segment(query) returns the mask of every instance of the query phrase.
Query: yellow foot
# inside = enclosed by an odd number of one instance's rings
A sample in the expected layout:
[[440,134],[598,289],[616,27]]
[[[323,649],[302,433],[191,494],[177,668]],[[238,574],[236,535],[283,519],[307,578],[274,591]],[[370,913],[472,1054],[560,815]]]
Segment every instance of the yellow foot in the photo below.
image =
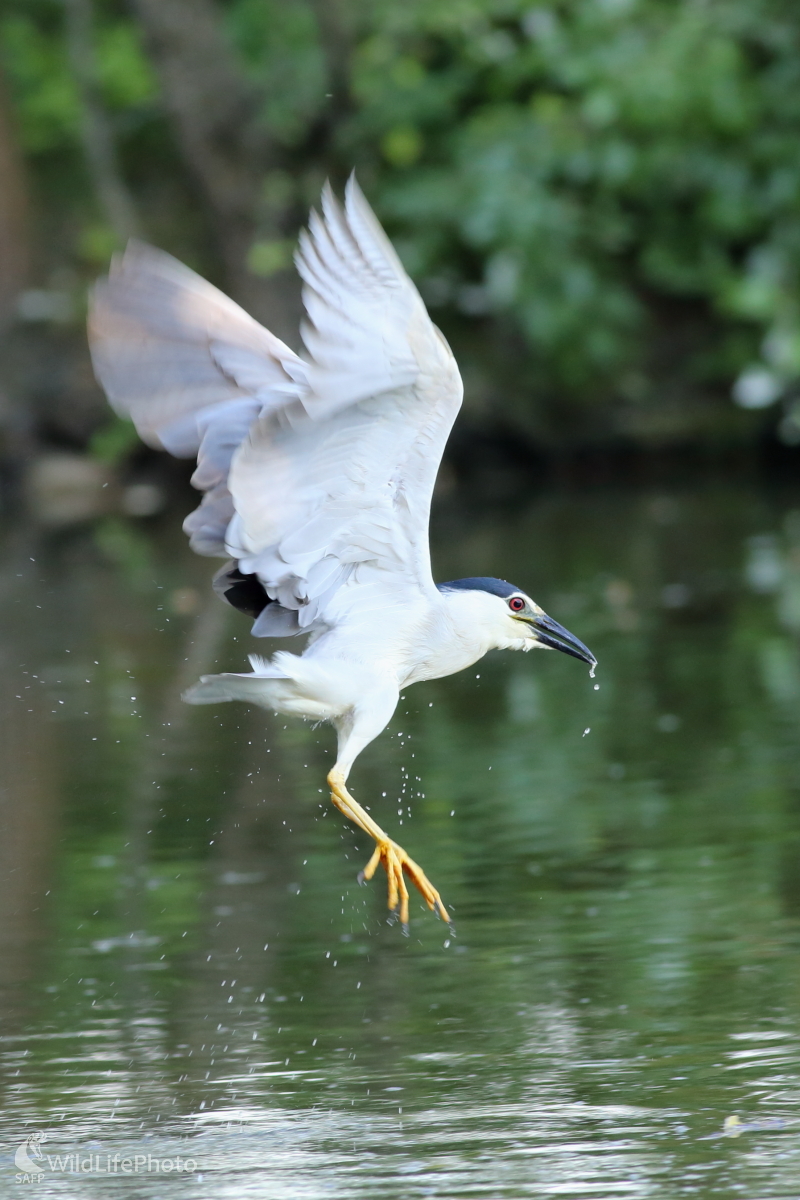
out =
[[393,912],[397,911],[399,901],[399,917],[402,927],[406,929],[409,921],[408,892],[404,877],[404,871],[422,895],[431,910],[444,921],[448,923],[450,919],[437,890],[433,887],[423,871],[408,855],[400,845],[391,840],[387,839],[379,841],[369,862],[358,878],[360,883],[372,879],[379,863],[383,865],[388,877],[388,907]]
[[388,879],[388,907],[393,912],[399,911],[399,918],[403,928],[407,929],[409,919],[408,894],[404,874],[408,876],[420,892],[431,910],[446,923],[450,923],[450,918],[436,889],[431,885],[424,872],[408,855],[402,847],[388,837],[372,818],[354,799],[345,786],[344,777],[337,767],[328,774],[328,782],[331,789],[331,800],[340,811],[376,841],[376,848],[367,866],[359,875],[359,882],[364,882],[371,879],[380,863],[385,867]]

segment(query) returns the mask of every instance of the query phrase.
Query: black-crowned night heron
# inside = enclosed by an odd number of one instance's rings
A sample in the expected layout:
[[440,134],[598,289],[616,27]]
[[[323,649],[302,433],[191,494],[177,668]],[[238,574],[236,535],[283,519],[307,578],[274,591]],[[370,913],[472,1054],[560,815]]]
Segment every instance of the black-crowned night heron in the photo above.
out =
[[95,371],[116,412],[131,417],[145,442],[199,462],[192,483],[206,495],[183,525],[197,553],[233,559],[215,576],[214,587],[230,604],[253,617],[255,637],[310,636],[300,656],[281,650],[268,659],[251,655],[252,673],[205,676],[184,695],[193,705],[238,700],[336,727],[338,758],[328,777],[332,801],[341,812],[375,840],[377,846],[361,877],[369,880],[381,862],[389,878],[389,908],[408,924],[407,874],[433,911],[448,921],[447,911],[422,870],[351,796],[345,784],[357,755],[388,725],[402,688],[463,670],[494,648],[527,651],[541,646],[561,650],[595,667],[593,654],[519,588],[497,578],[468,578],[438,585],[432,579],[428,540],[430,500],[444,445],[462,402],[462,385],[455,360],[353,178],[342,208],[326,185],[320,216],[313,212],[296,256],[309,320],[302,331],[307,354],[301,358],[224,295],[167,254],[133,242],[94,291],[88,327]]

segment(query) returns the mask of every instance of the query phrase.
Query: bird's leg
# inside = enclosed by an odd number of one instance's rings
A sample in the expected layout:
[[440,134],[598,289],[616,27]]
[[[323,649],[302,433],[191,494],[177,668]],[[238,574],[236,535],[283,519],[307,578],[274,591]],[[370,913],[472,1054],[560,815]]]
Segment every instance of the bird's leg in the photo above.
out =
[[408,855],[400,845],[392,840],[360,805],[356,802],[347,789],[343,773],[334,767],[327,778],[331,793],[331,799],[337,809],[375,840],[376,848],[368,864],[358,877],[360,881],[371,879],[379,864],[383,864],[388,876],[388,908],[394,912],[399,908],[400,923],[406,928],[409,919],[408,902],[408,892],[404,877],[404,871],[420,892],[431,910],[447,923],[450,919],[437,890],[431,885],[424,872]]

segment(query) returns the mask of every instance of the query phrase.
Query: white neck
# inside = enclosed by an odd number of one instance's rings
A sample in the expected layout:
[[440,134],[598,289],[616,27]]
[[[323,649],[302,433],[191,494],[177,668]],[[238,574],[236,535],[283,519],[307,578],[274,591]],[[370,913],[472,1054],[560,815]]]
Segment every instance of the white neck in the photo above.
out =
[[425,625],[420,643],[420,659],[403,682],[403,686],[423,680],[444,677],[462,670],[477,662],[491,649],[529,649],[532,643],[529,638],[508,636],[516,631],[507,627],[496,598],[480,591],[466,590],[454,590],[438,593],[439,601],[431,611]]

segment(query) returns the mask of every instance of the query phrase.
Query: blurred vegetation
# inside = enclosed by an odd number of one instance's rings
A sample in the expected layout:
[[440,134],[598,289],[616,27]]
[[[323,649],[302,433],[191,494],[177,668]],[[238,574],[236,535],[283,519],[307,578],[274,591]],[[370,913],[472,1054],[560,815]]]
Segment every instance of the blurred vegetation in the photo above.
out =
[[[113,247],[137,230],[203,270],[286,337],[296,326],[297,296],[290,266],[294,237],[326,174],[340,185],[353,167],[464,365],[472,417],[547,446],[626,439],[645,445],[693,441],[743,444],[775,429],[784,444],[800,444],[800,329],[798,279],[800,236],[800,10],[782,0],[572,0],[532,5],[526,0],[292,0],[0,0],[2,60],[32,197],[33,283],[79,296],[86,280],[104,266]],[[58,319],[58,305],[28,302],[28,319]]]

